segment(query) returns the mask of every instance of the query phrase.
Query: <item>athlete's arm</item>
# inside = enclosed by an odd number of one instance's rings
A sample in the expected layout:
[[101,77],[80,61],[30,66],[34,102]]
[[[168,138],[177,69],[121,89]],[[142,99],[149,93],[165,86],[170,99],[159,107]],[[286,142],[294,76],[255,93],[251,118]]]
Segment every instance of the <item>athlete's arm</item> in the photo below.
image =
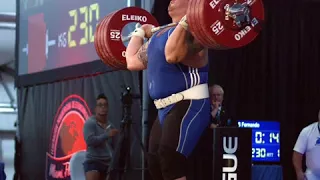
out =
[[143,44],[143,40],[141,37],[137,37],[133,36],[130,41],[126,49],[126,55],[127,69],[134,71],[142,70],[147,68],[147,60],[148,62],[147,55],[147,51],[148,45],[149,43],[147,42]]
[[147,56],[147,51],[149,43],[149,41],[148,41],[144,44],[143,45],[144,39],[144,37],[150,39],[152,35],[152,31],[151,31],[154,26],[150,24],[145,24],[138,28],[132,33],[134,33],[130,40],[126,50],[126,55],[127,69],[135,71],[138,70],[142,70],[147,68],[148,57]]
[[178,25],[173,31],[169,37],[166,43],[165,50],[165,54],[167,62],[172,64],[177,63],[182,63],[188,66],[190,66],[196,68],[202,67],[207,64],[208,61],[206,57],[207,57],[207,49],[203,48],[200,44],[196,42],[190,32],[189,32],[182,27],[183,26]]
[[[189,66],[195,68],[200,68],[204,66],[208,63],[208,49],[204,49],[200,51],[200,52],[186,56],[181,62],[183,64],[187,66]],[[191,51],[193,51],[192,49]]]
[[304,174],[303,171],[302,166],[303,154],[302,154],[298,152],[294,151],[293,154],[292,160],[294,168],[296,172],[297,177],[301,176],[302,173],[302,175]]
[[300,133],[297,140],[293,150],[292,162],[296,172],[297,177],[303,177],[302,161],[303,157],[303,156],[307,150],[308,134],[308,132],[306,128],[304,128]]

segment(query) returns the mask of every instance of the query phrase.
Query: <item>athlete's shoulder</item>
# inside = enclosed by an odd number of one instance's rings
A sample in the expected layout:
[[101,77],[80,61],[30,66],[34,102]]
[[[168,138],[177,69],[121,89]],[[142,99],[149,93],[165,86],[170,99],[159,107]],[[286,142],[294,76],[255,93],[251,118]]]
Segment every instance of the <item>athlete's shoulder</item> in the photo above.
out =
[[170,35],[171,35],[171,33],[175,30],[176,26],[172,26],[174,27],[171,27],[167,30],[167,34]]
[[168,35],[168,36],[173,32],[176,27],[177,26],[172,26],[174,27],[168,27],[158,31],[159,32],[155,35],[158,37],[164,35]]
[[304,128],[303,127],[303,131],[309,132],[315,130],[316,129],[317,131],[318,122],[315,122],[309,125]]
[[315,132],[316,129],[317,131],[317,123],[315,123],[317,122],[313,123],[305,127],[301,130],[300,135],[303,135],[308,136],[314,132]]

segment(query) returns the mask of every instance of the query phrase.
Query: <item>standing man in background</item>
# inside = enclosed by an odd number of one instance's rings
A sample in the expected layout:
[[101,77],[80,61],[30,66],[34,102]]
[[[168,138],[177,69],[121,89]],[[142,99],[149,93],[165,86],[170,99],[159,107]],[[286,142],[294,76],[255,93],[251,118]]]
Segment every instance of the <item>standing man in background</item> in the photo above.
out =
[[[318,116],[318,121],[311,124],[306,127],[301,131],[294,148],[292,161],[296,172],[297,180],[319,180],[320,178],[320,111],[319,109]],[[302,161],[304,153],[306,156],[306,164],[307,168],[305,173],[303,172],[302,165]]]
[[86,180],[106,180],[107,174],[111,161],[113,138],[118,132],[108,120],[107,118],[108,112],[108,99],[104,94],[100,94],[96,100],[95,115],[89,118],[85,123],[83,131],[85,140],[87,147],[87,151],[86,158],[84,164],[84,168]]
[[222,104],[224,99],[224,92],[223,88],[219,85],[216,84],[209,87],[209,91],[211,103],[211,123],[210,128],[212,129],[218,127],[233,126],[237,126],[237,124],[233,122],[226,112],[226,111]]

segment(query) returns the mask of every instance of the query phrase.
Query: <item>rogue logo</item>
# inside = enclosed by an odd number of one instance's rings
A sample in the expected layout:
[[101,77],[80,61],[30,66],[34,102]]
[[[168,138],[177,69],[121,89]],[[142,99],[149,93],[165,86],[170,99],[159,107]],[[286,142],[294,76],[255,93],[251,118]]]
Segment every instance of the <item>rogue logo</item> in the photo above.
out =
[[46,170],[46,180],[70,180],[69,162],[73,154],[79,151],[87,149],[82,132],[85,121],[91,114],[90,110],[87,104],[84,99],[77,95],[70,95],[62,102],[56,113],[53,123],[51,135],[51,142],[47,153]]
[[[222,170],[222,180],[237,180],[237,173],[238,163],[238,159],[235,153],[237,151],[238,147],[238,137],[228,137],[223,137],[223,148],[224,152],[223,156],[223,160],[225,160],[229,161],[228,164],[228,166],[224,166]],[[229,163],[229,162],[233,161],[233,163]],[[228,144],[227,142],[227,138],[228,138]],[[233,143],[233,148],[232,146]],[[234,165],[229,165],[232,164]]]

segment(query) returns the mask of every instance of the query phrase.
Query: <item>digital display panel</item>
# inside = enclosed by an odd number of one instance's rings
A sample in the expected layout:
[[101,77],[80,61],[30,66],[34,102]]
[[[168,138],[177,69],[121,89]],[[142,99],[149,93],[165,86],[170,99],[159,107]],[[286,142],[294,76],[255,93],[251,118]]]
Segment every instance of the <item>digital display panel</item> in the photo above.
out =
[[280,160],[280,123],[275,121],[257,121],[243,120],[239,120],[237,125],[241,128],[252,128],[252,161],[257,162],[279,162]]
[[95,61],[99,59],[94,46],[94,34],[97,24],[104,17],[110,13],[128,6],[134,6],[134,0],[83,0],[25,0],[21,0],[18,7],[19,17],[19,41],[17,49],[18,53],[18,76],[25,75],[76,65]]

